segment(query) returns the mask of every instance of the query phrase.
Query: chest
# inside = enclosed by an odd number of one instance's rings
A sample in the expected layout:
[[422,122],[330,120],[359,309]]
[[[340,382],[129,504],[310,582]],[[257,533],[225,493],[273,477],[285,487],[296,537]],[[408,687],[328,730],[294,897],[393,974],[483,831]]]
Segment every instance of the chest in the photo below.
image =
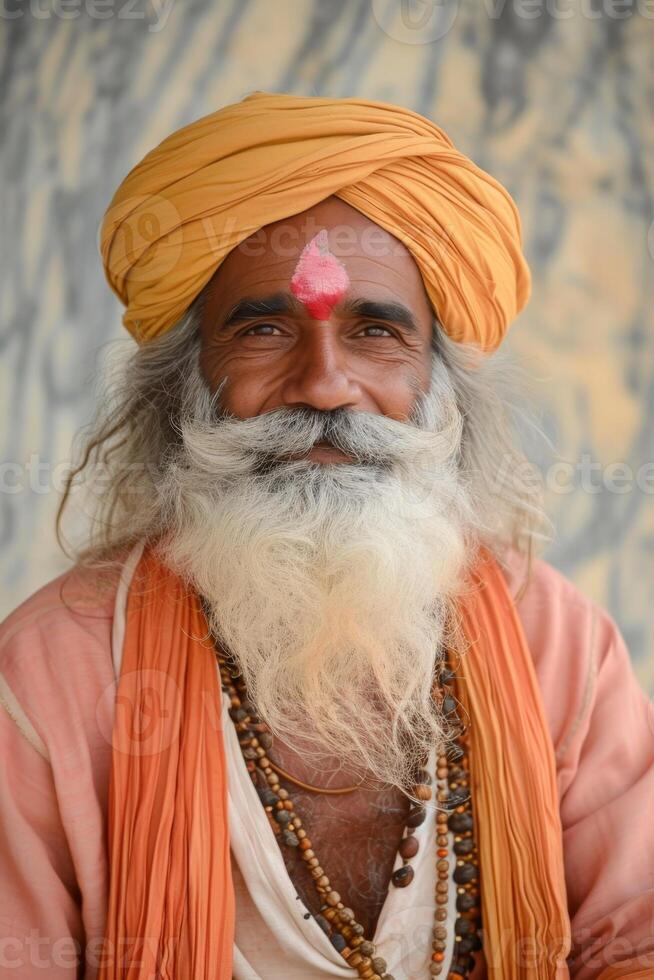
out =
[[[345,757],[330,758],[325,754],[314,762],[309,751],[288,746],[276,737],[266,748],[266,756],[278,775],[265,777],[279,797],[273,801],[276,814],[283,808],[298,819],[295,847],[284,830],[289,819],[277,820],[269,801],[266,805],[268,816],[259,810],[267,795],[235,792],[236,806],[233,843],[237,902],[242,901],[239,928],[237,915],[237,946],[250,964],[261,959],[260,976],[273,975],[268,961],[269,949],[283,946],[290,965],[288,971],[281,967],[275,976],[322,976],[331,970],[317,969],[316,951],[327,941],[317,936],[316,922],[304,921],[322,912],[324,900],[299,851],[299,841],[310,843],[310,851],[344,907],[351,909],[363,939],[375,940],[379,930],[380,952],[389,964],[388,972],[396,976],[428,976],[434,929],[435,862],[431,859],[435,845],[434,824],[426,819],[413,833],[418,839],[418,852],[409,859],[415,877],[405,889],[391,883],[391,874],[399,861],[397,855],[412,807],[408,798],[392,786],[373,783],[371,777],[352,792],[329,794],[325,790],[357,785],[361,775],[348,767]],[[228,750],[233,765],[229,776],[237,785],[244,775],[242,754],[233,731]],[[305,936],[305,940],[286,948],[287,940],[297,932]],[[319,793],[303,788],[296,780],[321,788]],[[454,916],[454,892],[450,889],[450,916]],[[426,765],[434,772],[435,752]],[[263,826],[267,819],[276,836]],[[249,825],[259,821],[260,831]],[[257,816],[248,812],[256,806]]]
[[[322,796],[289,786],[296,812],[302,821],[320,868],[329,879],[331,889],[337,892],[345,906],[352,909],[358,922],[363,926],[367,937],[372,937],[389,888],[399,844],[402,838],[409,807],[407,798],[394,788],[359,790],[352,794],[333,796]],[[315,916],[320,910],[322,900],[306,862],[297,849],[286,847],[282,843],[281,848],[287,871],[301,900]]]

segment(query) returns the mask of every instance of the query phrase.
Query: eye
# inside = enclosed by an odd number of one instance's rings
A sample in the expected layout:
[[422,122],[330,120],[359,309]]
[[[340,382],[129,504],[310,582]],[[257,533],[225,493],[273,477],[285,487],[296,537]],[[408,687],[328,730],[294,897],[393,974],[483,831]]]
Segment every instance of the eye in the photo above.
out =
[[253,326],[242,332],[241,336],[255,335],[266,336],[272,335],[272,331],[279,329],[275,325],[268,323],[261,323]]
[[372,334],[368,334],[368,336],[393,336],[393,332],[389,329],[379,324],[370,324],[363,328],[363,332],[370,331],[376,331]]

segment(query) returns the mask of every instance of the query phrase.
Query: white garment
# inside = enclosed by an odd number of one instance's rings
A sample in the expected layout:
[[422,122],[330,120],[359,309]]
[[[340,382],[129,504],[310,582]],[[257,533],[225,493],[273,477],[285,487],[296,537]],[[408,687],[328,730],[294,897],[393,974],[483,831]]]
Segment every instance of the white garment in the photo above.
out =
[[[244,762],[234,726],[228,714],[229,698],[223,691],[222,717],[228,776],[229,818],[236,911],[233,969],[233,980],[316,980],[327,977],[352,978],[356,974],[345,962],[298,896],[286,868],[280,848]],[[434,919],[436,874],[435,808],[429,806],[425,822],[413,832],[420,842],[418,854],[410,860],[416,876],[407,888],[397,888],[391,884],[379,917],[374,938],[377,954],[386,960],[388,972],[398,980],[428,980]],[[451,878],[452,862],[450,858],[449,896],[445,964],[451,962],[454,932],[456,887]],[[394,869],[402,866],[402,858],[397,854]],[[434,773],[435,755],[433,751],[429,770]],[[452,836],[449,832],[449,850],[452,855]]]

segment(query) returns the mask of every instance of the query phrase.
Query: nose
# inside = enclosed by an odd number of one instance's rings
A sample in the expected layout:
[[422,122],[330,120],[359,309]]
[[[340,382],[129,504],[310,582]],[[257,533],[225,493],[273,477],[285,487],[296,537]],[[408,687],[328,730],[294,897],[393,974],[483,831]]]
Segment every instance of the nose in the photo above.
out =
[[338,339],[331,333],[328,323],[316,322],[316,329],[309,338],[304,339],[300,348],[293,351],[292,368],[286,377],[282,389],[282,403],[289,407],[309,407],[326,412],[337,408],[357,407],[363,394],[359,385],[352,377],[347,351],[343,350]]

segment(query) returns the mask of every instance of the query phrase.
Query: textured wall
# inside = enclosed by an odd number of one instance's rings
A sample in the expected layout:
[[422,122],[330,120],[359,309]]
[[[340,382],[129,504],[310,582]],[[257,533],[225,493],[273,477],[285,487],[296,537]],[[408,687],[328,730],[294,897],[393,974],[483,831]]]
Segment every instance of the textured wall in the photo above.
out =
[[72,434],[89,416],[93,406],[92,371],[101,345],[121,335],[118,305],[104,283],[97,253],[97,230],[104,209],[121,177],[147,150],[176,127],[258,88],[303,94],[358,95],[403,103],[435,119],[463,150],[507,185],[522,210],[526,252],[534,273],[533,299],[510,334],[509,344],[540,379],[536,392],[560,465],[546,470],[549,509],[558,533],[547,557],[616,616],[646,687],[654,691],[654,473],[651,423],[654,399],[653,258],[654,125],[653,120],[654,3],[473,0],[149,0],[5,0],[0,18],[4,78],[2,196],[3,230],[0,303],[3,452],[0,518],[3,612],[65,566],[51,528]]

